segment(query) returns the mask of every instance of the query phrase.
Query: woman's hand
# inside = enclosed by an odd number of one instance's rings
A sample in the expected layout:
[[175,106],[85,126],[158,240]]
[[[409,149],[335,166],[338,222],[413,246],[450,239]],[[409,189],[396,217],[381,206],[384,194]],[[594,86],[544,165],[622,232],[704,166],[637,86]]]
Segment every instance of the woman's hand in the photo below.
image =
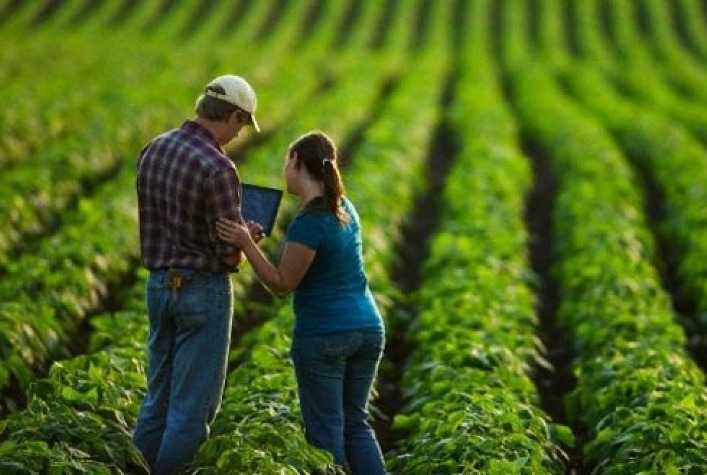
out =
[[242,225],[234,221],[224,218],[219,218],[216,224],[216,228],[218,233],[219,238],[242,249],[246,247],[249,242],[258,242],[253,239],[250,228],[246,225]]
[[265,236],[264,231],[261,225],[254,221],[247,221],[246,224],[252,240],[256,243],[260,242]]

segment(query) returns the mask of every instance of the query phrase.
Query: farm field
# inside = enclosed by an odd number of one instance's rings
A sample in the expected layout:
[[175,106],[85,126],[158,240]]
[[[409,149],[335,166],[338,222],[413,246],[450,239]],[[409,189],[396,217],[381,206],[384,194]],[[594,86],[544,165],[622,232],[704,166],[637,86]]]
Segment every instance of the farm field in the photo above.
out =
[[[129,439],[145,389],[147,321],[144,300],[145,271],[139,264],[135,170],[138,153],[149,138],[188,119],[200,90],[214,76],[231,72],[246,77],[257,91],[260,135],[248,130],[227,148],[244,181],[282,188],[283,155],[290,141],[307,130],[322,129],[338,142],[347,192],[361,214],[367,272],[386,324],[387,346],[370,409],[391,474],[707,474],[707,3],[701,0],[257,0],[172,1],[0,0],[0,349],[0,474],[148,474],[148,469]],[[294,372],[288,354],[293,317],[288,300],[270,297],[247,266],[233,276],[235,313],[227,383],[221,410],[187,474],[286,474],[339,473],[329,456],[307,444],[301,427]],[[273,255],[298,203],[285,196],[274,234],[262,244]]]

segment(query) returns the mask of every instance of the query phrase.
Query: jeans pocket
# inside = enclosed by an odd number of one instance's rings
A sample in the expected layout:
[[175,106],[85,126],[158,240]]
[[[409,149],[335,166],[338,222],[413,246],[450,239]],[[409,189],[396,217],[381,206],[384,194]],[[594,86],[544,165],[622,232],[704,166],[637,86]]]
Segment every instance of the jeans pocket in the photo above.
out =
[[345,358],[357,351],[360,346],[362,341],[361,334],[358,332],[348,332],[344,333],[333,334],[323,337],[320,346],[322,354],[327,357],[334,358]]
[[208,292],[204,292],[204,288],[187,286],[180,291],[177,300],[174,304],[174,315],[177,326],[183,329],[198,329],[206,325],[208,322],[210,311],[210,307],[213,303]]

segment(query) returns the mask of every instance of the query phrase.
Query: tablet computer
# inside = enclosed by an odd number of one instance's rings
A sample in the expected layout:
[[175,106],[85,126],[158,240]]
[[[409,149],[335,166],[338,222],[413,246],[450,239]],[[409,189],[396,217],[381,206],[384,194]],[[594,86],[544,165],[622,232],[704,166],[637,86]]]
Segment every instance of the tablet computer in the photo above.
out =
[[283,193],[283,190],[253,184],[241,183],[242,192],[241,213],[244,220],[248,221],[252,220],[258,223],[262,226],[265,235],[271,235],[277,216]]

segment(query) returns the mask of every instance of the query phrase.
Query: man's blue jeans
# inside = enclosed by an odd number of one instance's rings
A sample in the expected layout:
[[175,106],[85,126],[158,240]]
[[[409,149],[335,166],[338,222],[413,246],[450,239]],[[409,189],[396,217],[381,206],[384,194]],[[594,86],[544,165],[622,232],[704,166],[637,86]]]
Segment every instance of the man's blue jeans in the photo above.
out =
[[177,290],[170,288],[168,270],[152,271],[148,279],[146,294],[149,321],[148,366],[147,371],[148,389],[139,414],[133,440],[157,475],[174,473],[183,464],[192,460],[200,444],[209,436],[209,427],[219,408],[224,388],[228,351],[230,342],[233,306],[232,284],[229,275],[185,269],[179,269],[183,285]]
[[367,406],[370,393],[384,349],[385,339],[382,334],[355,331],[315,337],[294,337],[291,350],[298,384],[298,390],[305,431],[308,442],[333,454],[337,464],[347,468],[353,474],[377,475],[385,473],[383,457],[374,432],[368,422],[368,411]]

